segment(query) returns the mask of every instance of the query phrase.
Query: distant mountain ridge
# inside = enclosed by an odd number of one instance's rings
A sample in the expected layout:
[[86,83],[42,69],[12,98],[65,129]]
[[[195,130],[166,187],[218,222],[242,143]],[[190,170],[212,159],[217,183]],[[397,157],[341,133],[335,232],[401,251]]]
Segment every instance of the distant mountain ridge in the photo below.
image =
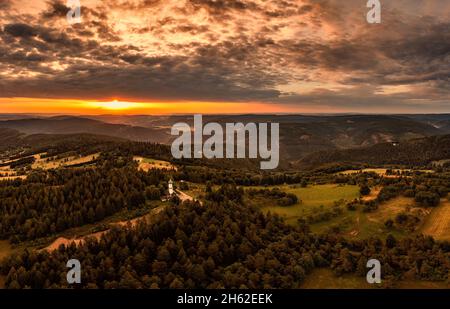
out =
[[87,118],[68,116],[57,116],[48,118],[38,118],[11,120],[0,121],[0,128],[12,129],[28,135],[37,134],[66,134],[85,133],[97,135],[103,135],[138,141],[145,141],[165,143],[169,140],[167,134],[161,130],[141,127],[118,124],[111,124]]
[[76,148],[82,148],[86,145],[95,145],[108,144],[128,141],[125,139],[102,135],[96,135],[85,133],[63,134],[34,134],[28,135],[12,129],[6,128],[0,128],[0,151],[5,151],[5,150],[18,148],[39,150],[41,148],[52,148],[56,145],[72,145],[68,148],[78,149]]
[[[280,123],[280,158],[283,164],[299,161],[313,153],[326,151],[330,152],[347,149],[359,148],[366,149],[371,146],[395,141],[404,142],[413,139],[442,135],[450,133],[450,115],[446,114],[430,115],[296,115],[258,115],[247,114],[243,115],[203,115],[203,124],[211,122],[217,122],[223,125],[227,123],[253,123],[276,122]],[[79,117],[73,116],[31,117],[27,115],[25,119],[16,119],[16,115],[2,115],[9,118],[0,122],[0,128],[18,131],[13,135],[12,131],[4,131],[5,138],[10,134],[10,139],[14,140],[14,135],[59,134],[88,134],[113,137],[135,141],[142,141],[169,144],[177,137],[170,135],[170,130],[174,123],[185,122],[193,126],[193,115],[148,116],[144,115],[132,116],[111,115]]]

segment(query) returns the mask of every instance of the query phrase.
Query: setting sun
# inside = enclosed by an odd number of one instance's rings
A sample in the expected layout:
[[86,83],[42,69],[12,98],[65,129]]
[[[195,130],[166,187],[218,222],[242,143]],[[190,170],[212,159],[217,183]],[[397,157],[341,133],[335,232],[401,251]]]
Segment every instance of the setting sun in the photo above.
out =
[[122,101],[114,100],[115,101],[107,102],[90,102],[89,105],[96,108],[100,108],[110,110],[125,110],[129,109],[138,108],[139,107],[139,103],[126,102]]

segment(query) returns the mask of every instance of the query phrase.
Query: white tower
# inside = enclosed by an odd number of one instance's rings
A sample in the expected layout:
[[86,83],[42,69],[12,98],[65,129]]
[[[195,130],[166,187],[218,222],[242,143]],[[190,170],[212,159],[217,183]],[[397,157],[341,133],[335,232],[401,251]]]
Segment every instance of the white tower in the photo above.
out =
[[174,194],[173,183],[172,179],[170,179],[168,185],[168,189],[170,197],[171,196]]

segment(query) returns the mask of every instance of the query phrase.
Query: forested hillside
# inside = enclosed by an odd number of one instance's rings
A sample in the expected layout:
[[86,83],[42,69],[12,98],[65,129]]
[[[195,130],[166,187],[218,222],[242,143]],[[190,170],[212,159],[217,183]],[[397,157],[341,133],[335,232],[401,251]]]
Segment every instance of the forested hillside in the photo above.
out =
[[308,156],[297,162],[297,166],[304,168],[312,168],[331,163],[351,164],[367,164],[372,165],[395,164],[409,166],[425,166],[429,164],[433,161],[439,160],[450,159],[450,135],[443,135],[411,140],[397,144],[389,143],[383,143],[368,147],[352,149],[318,152]]
[[156,199],[163,195],[165,188],[160,186],[160,181],[166,179],[158,169],[148,173],[141,172],[130,166],[117,167],[106,164],[99,168],[73,169],[56,170],[50,173],[35,173],[29,176],[27,180],[5,181],[0,183],[0,239],[10,238],[14,242],[32,240],[57,233],[67,229],[99,221],[123,209],[131,210],[142,206],[146,200],[145,192],[147,187],[152,186],[159,191]]

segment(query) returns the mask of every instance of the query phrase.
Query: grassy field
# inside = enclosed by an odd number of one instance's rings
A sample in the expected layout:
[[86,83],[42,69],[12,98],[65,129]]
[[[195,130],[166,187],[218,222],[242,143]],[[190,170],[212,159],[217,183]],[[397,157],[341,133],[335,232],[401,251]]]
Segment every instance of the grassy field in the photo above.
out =
[[427,218],[422,228],[423,234],[432,236],[438,240],[450,240],[450,201],[446,200],[442,200],[440,205],[431,211],[431,214]]
[[318,233],[324,232],[331,227],[338,226],[340,231],[347,236],[361,239],[365,239],[375,235],[384,239],[389,233],[398,238],[401,238],[409,235],[412,233],[405,230],[395,228],[387,229],[384,223],[389,219],[395,220],[395,218],[399,213],[404,212],[416,213],[421,212],[425,214],[426,210],[416,207],[413,198],[398,197],[379,205],[379,209],[366,213],[360,206],[354,211],[349,211],[345,209],[342,215],[327,221],[322,222],[311,225],[311,231]]
[[368,219],[373,222],[383,223],[389,219],[394,219],[396,215],[407,210],[408,207],[414,207],[415,203],[413,198],[397,197],[386,202],[380,205],[376,211],[372,212],[367,215]]
[[[265,212],[269,212],[276,213],[285,218],[288,223],[296,224],[297,220],[298,219],[314,212],[321,208],[331,207],[338,200],[350,201],[360,197],[358,186],[347,185],[343,186],[332,184],[328,184],[324,185],[320,185],[310,186],[303,188],[298,185],[290,185],[276,186],[283,191],[294,194],[299,198],[300,202],[293,206],[285,207],[271,205],[267,205],[267,202],[261,201],[260,205]],[[265,188],[263,187],[255,187],[258,188]]]
[[[335,203],[340,203],[342,209],[342,213],[329,219],[309,224],[312,232],[317,233],[321,233],[336,229],[340,231],[343,235],[353,238],[364,239],[376,235],[384,239],[389,234],[399,238],[409,235],[411,232],[395,227],[390,229],[386,228],[385,223],[388,219],[394,220],[398,214],[405,212],[414,214],[424,219],[430,210],[416,207],[414,200],[412,198],[398,197],[379,205],[378,209],[371,212],[363,212],[363,205],[358,205],[356,210],[351,211],[345,206],[346,202],[351,201],[360,197],[358,186],[327,184],[329,185],[317,185],[304,188],[294,185],[289,185],[277,186],[283,191],[295,194],[302,201],[295,205],[285,207],[276,205],[276,201],[257,196],[250,198],[247,195],[246,199],[252,204],[258,206],[265,212],[270,212],[278,214],[285,218],[286,222],[293,225],[297,224],[299,218],[308,218],[308,216],[331,210]],[[440,219],[440,221],[430,220],[438,225],[442,234],[450,235],[446,229],[450,227],[445,225],[450,220]],[[381,188],[373,188],[372,195],[364,198],[367,200],[374,199]],[[448,210],[450,216],[450,206],[441,208],[445,214]],[[436,213],[437,218],[443,217],[442,213]]]
[[174,169],[176,170],[177,168],[169,162],[150,158],[147,158],[136,156],[132,158],[139,163],[139,169],[146,171],[150,170],[151,169]]

